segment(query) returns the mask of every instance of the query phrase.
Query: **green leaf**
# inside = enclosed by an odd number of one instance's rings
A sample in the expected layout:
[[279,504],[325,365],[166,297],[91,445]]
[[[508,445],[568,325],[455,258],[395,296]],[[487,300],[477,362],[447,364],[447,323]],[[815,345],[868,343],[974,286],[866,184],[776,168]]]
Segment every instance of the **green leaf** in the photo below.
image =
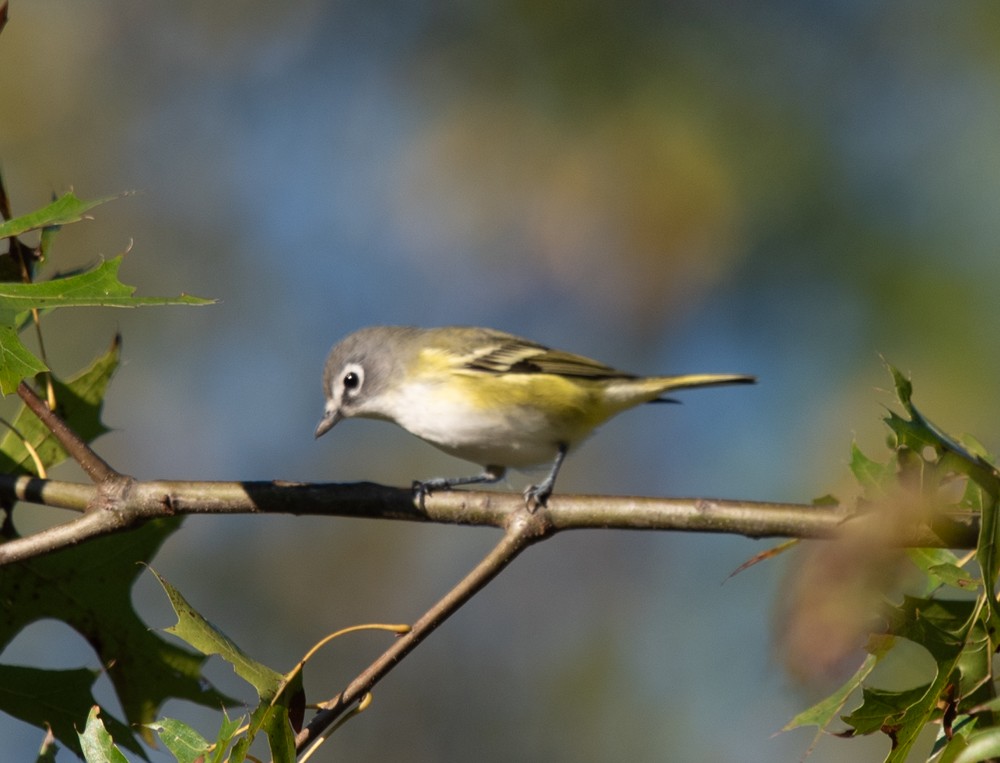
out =
[[887,482],[895,476],[895,467],[888,464],[881,464],[865,456],[856,443],[852,443],[850,468],[855,478],[864,489],[867,496],[872,496],[885,493]]
[[994,698],[992,667],[993,644],[981,624],[977,623],[972,635],[959,656],[952,679],[958,678],[956,695],[958,699],[957,709],[966,713],[975,707],[977,713]]
[[859,688],[864,680],[872,672],[880,657],[869,654],[856,673],[835,692],[819,702],[794,717],[781,730],[786,731],[805,726],[815,726],[824,731],[833,720],[837,718],[852,692]]
[[[976,554],[976,558],[981,570],[984,580],[992,581],[994,585],[1000,572],[1000,542],[997,535],[1000,530],[1000,519],[998,513],[1000,505],[994,492],[984,504],[981,511],[981,522]],[[985,596],[989,608],[991,622],[994,629],[1000,628],[1000,606],[995,595]]]
[[213,752],[211,758],[211,763],[222,763],[227,759],[226,752],[233,741],[236,735],[244,724],[246,716],[240,716],[231,720],[224,710],[224,719],[217,736]]
[[954,759],[954,763],[978,763],[1000,757],[1000,728],[990,728],[970,735],[966,741],[965,749]]
[[942,458],[949,457],[948,467],[973,479],[994,496],[1000,495],[1000,473],[982,454],[986,452],[974,439],[968,438],[972,446],[967,447],[948,435],[921,414],[912,402],[912,384],[894,367],[888,366],[896,384],[897,397],[910,418],[905,419],[892,412],[884,420],[896,434],[900,444],[920,454],[927,445],[934,449]]
[[942,735],[935,741],[935,745],[932,749],[929,759],[935,759],[937,763],[954,763],[962,753],[968,746],[967,738],[964,735],[956,734],[950,741]]
[[[65,382],[53,379],[58,413],[74,432],[88,443],[108,431],[100,419],[104,396],[111,379],[120,362],[120,337],[116,336],[107,352],[98,358],[87,368]],[[37,473],[34,462],[24,445],[25,440],[34,447],[43,464],[49,468],[63,461],[68,455],[51,433],[26,406],[22,406],[13,424],[13,431],[8,431],[0,441],[0,473],[22,472]]]
[[47,370],[47,366],[24,346],[19,337],[15,327],[0,325],[0,395],[6,395],[15,391],[21,380],[34,376]]
[[47,310],[64,307],[96,306],[109,307],[134,307],[152,305],[205,305],[213,301],[182,294],[176,297],[133,297],[135,288],[121,283],[118,279],[118,273],[122,260],[120,256],[103,262],[93,269],[80,274],[45,282],[26,284],[0,281],[0,394],[6,395],[14,391],[21,380],[45,370],[45,365],[28,351],[16,333],[23,316],[33,309]]
[[111,196],[89,201],[82,201],[71,192],[60,197],[41,209],[28,214],[14,218],[0,224],[0,239],[18,236],[28,231],[73,223],[85,219],[87,213],[90,209],[119,197]]
[[133,307],[147,305],[202,305],[211,304],[215,301],[182,294],[176,297],[133,297],[135,288],[121,283],[117,275],[124,257],[120,255],[101,263],[91,270],[65,278],[30,284],[0,282],[0,313],[19,314],[32,309],[50,309],[60,307],[94,306],[113,307]]
[[933,566],[928,569],[928,573],[932,575],[945,584],[961,590],[977,590],[982,584],[982,580],[957,565],[951,564],[939,564]]
[[904,715],[922,699],[926,696],[930,688],[929,684],[902,691],[892,691],[870,688],[864,689],[862,694],[863,704],[842,719],[860,734],[868,734],[879,731],[897,733],[903,722]]
[[[855,444],[852,448],[851,468],[867,498],[893,506],[913,506],[915,518],[944,526],[953,519],[940,513],[953,511],[959,514],[978,513],[980,531],[975,557],[981,575],[971,573],[953,552],[943,549],[909,549],[906,554],[926,576],[923,597],[907,596],[899,606],[887,608],[886,635],[890,649],[896,639],[906,639],[925,648],[935,663],[935,676],[929,683],[902,692],[864,686],[861,706],[843,718],[859,735],[881,731],[892,739],[892,748],[886,760],[890,763],[906,760],[919,736],[929,724],[940,722],[945,732],[938,740],[933,753],[943,763],[964,762],[1000,756],[1000,748],[988,734],[997,733],[998,707],[993,661],[1000,639],[1000,607],[994,594],[1000,572],[1000,474],[984,448],[968,435],[958,442],[922,415],[913,402],[913,384],[893,366],[889,367],[903,415],[890,411],[884,419],[893,436],[889,441],[893,454],[885,466],[863,455]],[[813,723],[824,728],[871,669],[871,658],[855,676],[829,697],[795,718],[789,726]],[[954,599],[931,598],[943,585],[978,594],[974,598]],[[973,738],[984,747],[969,752]]]
[[[92,686],[99,676],[99,671],[82,668],[67,670],[45,670],[33,667],[0,665],[0,710],[13,717],[40,728],[50,727],[54,736],[71,750],[81,754],[77,729],[80,722],[97,703],[93,695]],[[141,755],[142,751],[127,725],[108,715],[108,722],[114,733],[128,749]]]
[[934,599],[905,596],[902,603],[888,609],[889,631],[895,635],[909,639],[927,649],[938,664],[950,661],[963,649],[981,605],[977,600]]
[[903,637],[921,645],[930,652],[936,663],[936,676],[930,683],[904,691],[888,691],[876,688],[864,688],[862,706],[843,718],[859,735],[881,731],[891,736],[894,745],[886,761],[905,761],[923,727],[941,716],[941,708],[955,696],[974,691],[981,685],[983,672],[988,669],[990,651],[983,649],[988,640],[979,620],[983,602],[922,599],[907,596],[901,606],[890,609],[889,630],[893,635]]
[[941,716],[941,709],[956,697],[962,697],[981,686],[983,671],[988,670],[990,650],[984,654],[981,650],[989,641],[980,619],[983,609],[983,596],[974,601],[939,600],[906,597],[902,605],[891,610],[889,627],[891,632],[920,644],[930,652],[936,663],[936,676],[930,684],[904,693],[878,692],[867,711],[859,715],[860,721],[870,724],[881,710],[886,711],[881,727],[891,732],[894,744],[887,761],[905,761],[923,728]]
[[942,584],[957,588],[961,590],[975,590],[982,585],[982,580],[961,567],[959,558],[950,550],[938,548],[911,548],[906,550],[906,554],[916,567],[923,572],[927,577],[923,595],[928,596]]
[[50,226],[42,229],[38,245],[38,258],[40,262],[46,261],[52,250],[55,238],[60,229],[58,226]]
[[928,447],[938,450],[941,445],[940,441],[931,430],[926,427],[920,422],[904,418],[895,412],[891,410],[883,420],[895,435],[897,440],[896,449],[907,448],[922,456],[924,449]]
[[833,721],[837,718],[852,693],[861,686],[873,669],[892,648],[895,642],[894,636],[873,633],[866,646],[869,655],[852,677],[830,696],[794,717],[781,731],[786,731],[803,726],[815,725],[818,729],[810,748],[814,747]]
[[[293,731],[289,721],[289,714],[287,705],[284,701],[270,702],[261,698],[261,702],[252,714],[246,734],[234,745],[230,763],[242,763],[257,734],[262,730],[267,735],[273,763],[295,763],[295,741]],[[293,678],[294,686],[290,689],[295,693],[301,693],[301,672]]]
[[912,382],[905,376],[893,365],[885,363],[893,379],[896,395],[900,402],[905,408],[909,409],[911,403],[912,391]]
[[158,734],[165,747],[173,754],[178,763],[204,763],[211,751],[213,746],[195,730],[185,723],[174,719],[165,718],[145,725]]
[[289,719],[289,705],[303,701],[302,672],[297,670],[289,681],[281,674],[251,658],[228,637],[190,606],[181,594],[165,580],[153,571],[165,591],[178,618],[178,623],[164,630],[173,634],[206,655],[218,655],[231,664],[238,675],[255,687],[261,702],[251,715],[248,731],[234,746],[230,761],[237,763],[245,759],[247,751],[260,731],[266,733],[274,763],[293,763],[295,756],[294,736]]
[[281,684],[283,676],[279,673],[251,658],[228,637],[196,611],[179,592],[151,568],[153,574],[164,589],[179,621],[174,625],[163,630],[173,634],[206,656],[218,655],[232,666],[237,674],[255,688],[260,696],[270,698],[274,696]]
[[99,708],[95,705],[88,716],[84,732],[79,735],[80,744],[86,763],[129,763],[124,755],[117,749],[111,736],[106,729],[99,716]]
[[[29,624],[48,617],[65,622],[86,638],[96,652],[115,690],[129,724],[152,723],[161,704],[167,699],[178,698],[217,708],[233,701],[206,683],[200,673],[205,658],[174,645],[148,629],[132,608],[131,592],[142,563],[151,559],[167,536],[178,528],[179,519],[152,521],[126,534],[103,537],[6,567],[0,579],[0,650]],[[65,745],[76,747],[76,740],[58,736]],[[150,741],[152,732],[143,730],[143,736]],[[125,745],[125,737],[118,735],[119,742]]]
[[[988,581],[991,589],[1000,575],[1000,478],[1000,472],[981,454],[986,451],[972,439],[970,449],[950,437],[918,411],[912,400],[912,384],[894,367],[888,366],[894,380],[899,401],[910,418],[905,419],[892,412],[885,420],[896,434],[899,448],[907,448],[922,456],[928,446],[934,450],[937,463],[932,465],[938,484],[923,484],[924,491],[935,490],[957,474],[965,477],[980,488],[981,492],[973,490],[967,485],[962,501],[965,506],[979,506],[981,518],[976,557],[984,581]],[[1000,631],[1000,604],[993,595],[985,597],[992,628]]]
[[957,555],[953,552],[947,549],[937,548],[912,548],[907,550],[907,555],[914,564],[920,569],[926,572],[933,567],[940,565],[952,565],[958,567],[960,561]]

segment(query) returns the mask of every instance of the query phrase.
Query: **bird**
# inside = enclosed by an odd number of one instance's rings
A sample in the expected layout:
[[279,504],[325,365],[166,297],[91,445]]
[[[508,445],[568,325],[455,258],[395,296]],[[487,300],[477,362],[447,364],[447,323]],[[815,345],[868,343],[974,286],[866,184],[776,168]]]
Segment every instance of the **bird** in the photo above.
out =
[[495,483],[503,478],[508,468],[524,469],[550,463],[546,477],[523,492],[530,511],[546,505],[565,457],[603,422],[642,403],[677,402],[663,395],[681,389],[757,382],[752,375],[711,373],[668,376],[643,376],[624,372],[588,357],[570,353],[500,330],[467,326],[422,327],[377,325],[359,329],[332,346],[323,370],[324,412],[314,434],[317,439],[347,417],[390,421],[448,454],[483,466],[483,472],[472,476],[434,478],[412,483],[420,502],[430,493],[463,485]]

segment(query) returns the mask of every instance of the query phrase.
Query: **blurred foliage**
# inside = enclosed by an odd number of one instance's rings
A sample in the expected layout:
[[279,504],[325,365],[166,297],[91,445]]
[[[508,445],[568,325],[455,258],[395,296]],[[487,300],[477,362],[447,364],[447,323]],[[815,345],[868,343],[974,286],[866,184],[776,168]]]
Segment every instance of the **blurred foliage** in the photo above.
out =
[[[891,432],[891,457],[887,463],[872,461],[855,448],[851,469],[863,490],[859,514],[846,522],[842,536],[813,555],[788,609],[794,637],[789,652],[806,669],[824,671],[834,653],[843,657],[869,628],[877,628],[867,643],[868,658],[851,679],[829,697],[793,719],[785,730],[811,724],[826,732],[856,689],[862,689],[862,704],[840,719],[850,727],[842,736],[883,733],[891,740],[887,763],[909,760],[919,735],[932,724],[941,728],[932,755],[947,761],[974,761],[988,744],[1000,744],[997,691],[991,659],[1000,647],[1000,611],[996,593],[1000,571],[998,509],[1000,474],[977,441],[957,442],[928,420],[913,405],[911,382],[893,367],[895,389],[906,416],[890,411],[885,420]],[[976,552],[965,560],[944,549],[915,549],[907,556],[925,577],[920,596],[906,595],[899,604],[886,602],[885,597],[898,584],[898,569],[906,557],[898,540],[909,526],[947,516],[976,518],[980,528]],[[933,660],[933,679],[904,689],[881,688],[869,682],[871,672],[903,639],[923,647]]]

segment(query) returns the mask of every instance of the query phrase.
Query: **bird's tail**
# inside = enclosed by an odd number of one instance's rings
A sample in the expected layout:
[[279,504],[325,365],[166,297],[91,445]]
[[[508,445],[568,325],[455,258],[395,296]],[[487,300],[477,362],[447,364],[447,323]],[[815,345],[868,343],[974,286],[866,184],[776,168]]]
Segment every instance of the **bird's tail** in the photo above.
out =
[[649,400],[649,402],[678,402],[662,396],[668,392],[691,388],[740,384],[752,384],[757,382],[756,376],[737,374],[690,374],[686,375],[659,377],[653,377],[648,381],[654,381],[659,389],[657,396]]

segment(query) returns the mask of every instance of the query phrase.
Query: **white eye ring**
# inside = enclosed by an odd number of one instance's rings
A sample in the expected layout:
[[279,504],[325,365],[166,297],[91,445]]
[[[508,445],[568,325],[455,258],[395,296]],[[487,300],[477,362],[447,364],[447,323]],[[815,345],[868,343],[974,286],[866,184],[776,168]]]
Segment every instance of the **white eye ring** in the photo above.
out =
[[359,393],[363,386],[364,380],[364,370],[361,365],[352,363],[345,366],[339,377],[339,383],[345,396],[353,396]]

